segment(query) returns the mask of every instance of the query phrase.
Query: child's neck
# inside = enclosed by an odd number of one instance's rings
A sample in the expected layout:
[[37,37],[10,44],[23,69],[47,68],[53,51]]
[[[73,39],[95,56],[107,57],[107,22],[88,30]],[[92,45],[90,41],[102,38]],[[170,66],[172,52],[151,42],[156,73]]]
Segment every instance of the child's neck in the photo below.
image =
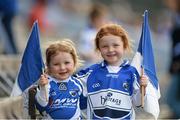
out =
[[117,63],[111,64],[113,63],[108,63],[108,66],[120,66],[123,62],[122,58],[121,61],[120,59]]
[[57,83],[62,82],[68,82],[70,78],[70,75],[67,79],[61,80],[60,80],[52,76],[49,77],[52,77]]

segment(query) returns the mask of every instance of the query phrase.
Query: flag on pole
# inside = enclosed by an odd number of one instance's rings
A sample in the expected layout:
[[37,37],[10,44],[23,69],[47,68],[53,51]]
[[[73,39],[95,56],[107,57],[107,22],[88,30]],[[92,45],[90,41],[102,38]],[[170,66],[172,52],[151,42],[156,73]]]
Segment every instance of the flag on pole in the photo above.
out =
[[141,69],[143,68],[146,75],[148,76],[152,87],[150,88],[149,89],[147,85],[146,92],[146,93],[149,92],[148,94],[152,94],[149,96],[147,96],[146,100],[147,100],[144,106],[144,109],[145,111],[151,113],[157,120],[157,118],[159,114],[159,105],[158,100],[160,97],[159,85],[158,80],[156,74],[155,64],[154,59],[153,51],[151,42],[151,38],[149,25],[148,20],[148,12],[149,11],[145,10],[144,15],[144,20],[142,26],[142,31],[140,39],[138,48],[136,53],[132,61],[131,65],[135,67],[137,70],[140,76],[141,76]]
[[29,37],[28,42],[25,49],[22,59],[21,64],[17,78],[12,91],[11,96],[16,96],[21,95],[24,90],[29,87],[38,80],[43,71],[44,65],[41,52],[40,42],[39,33],[38,23],[39,22],[35,21],[32,28],[31,33]]

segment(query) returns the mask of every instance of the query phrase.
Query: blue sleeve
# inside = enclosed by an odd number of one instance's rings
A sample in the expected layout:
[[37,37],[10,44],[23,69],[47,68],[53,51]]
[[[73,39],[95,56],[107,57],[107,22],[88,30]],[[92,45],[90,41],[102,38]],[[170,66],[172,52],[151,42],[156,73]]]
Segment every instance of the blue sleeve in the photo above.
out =
[[83,94],[81,94],[80,99],[80,109],[86,109],[87,107],[87,97],[83,96]]
[[78,78],[81,77],[82,77],[87,74],[90,70],[90,68],[86,68],[86,69],[79,70],[76,74],[73,75]]
[[82,83],[84,90],[83,88],[83,92],[80,97],[80,109],[86,109],[87,107],[87,97],[85,96],[87,93],[87,80],[89,76],[90,75],[91,75],[94,70],[95,72],[95,68],[96,69],[100,66],[97,64],[95,64],[85,69],[81,70],[74,75],[75,78],[79,79]]
[[97,64],[95,64],[85,69],[79,70],[75,75],[74,73],[74,77],[81,78],[82,78],[88,75],[93,71],[99,67],[101,65]]

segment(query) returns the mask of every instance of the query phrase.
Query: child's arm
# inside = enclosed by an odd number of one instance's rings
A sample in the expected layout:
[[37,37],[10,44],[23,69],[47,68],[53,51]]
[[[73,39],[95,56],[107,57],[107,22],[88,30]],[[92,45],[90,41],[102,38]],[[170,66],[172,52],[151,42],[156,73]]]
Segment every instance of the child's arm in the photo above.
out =
[[[142,76],[140,83],[140,85],[145,85],[144,103],[144,110],[147,112],[151,113],[155,118],[156,119],[158,118],[159,112],[160,111],[159,108],[159,102],[158,104],[159,95],[155,94],[157,93],[155,88],[154,88],[152,84],[148,79],[147,84],[143,82],[147,81],[145,80],[147,76],[145,75],[146,76]],[[140,86],[138,86],[136,85],[138,84],[134,85],[135,90],[135,94],[133,96],[133,104],[136,106],[141,106],[141,97]]]
[[50,87],[47,76],[48,75],[44,74],[42,75],[41,76],[39,82],[40,90],[37,90],[36,97],[37,102],[42,106],[44,107],[48,104],[49,98],[49,93]]

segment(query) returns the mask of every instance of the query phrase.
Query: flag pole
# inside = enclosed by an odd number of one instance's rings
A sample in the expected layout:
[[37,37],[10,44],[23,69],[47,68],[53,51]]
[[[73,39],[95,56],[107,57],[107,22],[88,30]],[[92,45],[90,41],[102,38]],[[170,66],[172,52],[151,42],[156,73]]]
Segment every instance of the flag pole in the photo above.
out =
[[[143,85],[140,86],[141,94],[141,106],[143,109],[144,105],[144,100],[145,90],[145,86]],[[144,68],[142,66],[141,71],[141,76],[144,75]]]
[[[45,98],[47,103],[48,101],[47,95],[48,97],[47,92],[47,87],[48,86],[44,85],[45,93]],[[43,76],[45,73],[45,71],[43,67],[42,70]]]

